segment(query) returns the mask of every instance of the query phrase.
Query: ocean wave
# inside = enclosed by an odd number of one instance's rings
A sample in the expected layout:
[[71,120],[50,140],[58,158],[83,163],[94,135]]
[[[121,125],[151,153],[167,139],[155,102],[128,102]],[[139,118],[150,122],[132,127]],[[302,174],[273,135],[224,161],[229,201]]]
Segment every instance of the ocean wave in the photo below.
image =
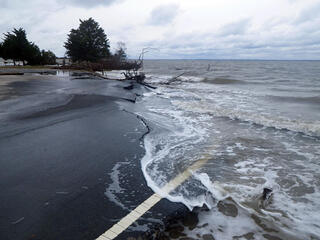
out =
[[304,97],[286,96],[280,96],[268,95],[267,98],[271,98],[269,99],[283,102],[298,103],[305,103],[316,104],[320,104],[320,96]]
[[256,112],[251,112],[217,106],[210,104],[206,104],[203,102],[193,102],[193,103],[181,101],[173,101],[173,103],[183,109],[197,113],[203,113],[212,115],[216,117],[225,117],[234,120],[238,120],[248,122],[266,127],[271,127],[277,129],[292,131],[306,134],[312,136],[320,137],[320,121],[315,121],[309,122],[304,120],[292,119],[287,118],[275,115],[271,115],[263,114]]
[[247,83],[247,82],[240,80],[226,78],[220,77],[216,77],[218,78],[205,78],[201,81],[205,83],[216,84],[243,84]]
[[147,75],[147,79],[148,83],[152,84],[169,85],[173,84],[186,83],[190,82],[191,83],[196,82],[200,82],[204,79],[203,78],[194,76],[187,75],[186,73],[179,73],[181,74],[171,75],[165,75],[149,74]]
[[306,86],[300,87],[285,86],[281,87],[282,86],[276,86],[278,87],[273,87],[269,88],[270,90],[278,92],[288,92],[292,93],[292,92],[312,94],[316,93],[318,94],[320,93],[320,89],[315,88],[317,87],[310,88],[306,88]]
[[[308,158],[309,160],[300,161],[303,148],[301,143],[296,144],[301,152],[293,151],[291,145],[285,145],[286,152],[281,145],[277,150],[278,143],[270,146],[270,141],[279,142],[278,136],[285,136],[286,141],[291,141],[291,137],[284,132],[274,133],[267,132],[265,138],[249,141],[230,138],[229,132],[227,138],[219,138],[220,133],[215,128],[216,123],[210,116],[205,119],[204,115],[211,115],[214,111],[204,110],[203,104],[192,108],[181,105],[181,101],[170,101],[174,107],[166,106],[151,108],[153,100],[149,98],[158,96],[148,94],[144,102],[150,104],[148,109],[154,114],[145,116],[148,120],[160,127],[167,123],[160,132],[155,127],[144,140],[146,153],[141,162],[143,172],[149,187],[159,194],[173,202],[180,202],[197,212],[196,207],[206,206],[210,209],[199,214],[200,226],[206,225],[217,233],[218,229],[223,229],[223,233],[214,237],[234,237],[247,232],[255,232],[256,237],[261,236],[271,229],[282,239],[306,239],[310,236],[318,236],[320,230],[314,228],[312,223],[318,221],[319,217],[315,216],[307,221],[310,212],[314,211],[318,192],[312,193],[317,190],[313,178],[317,175],[318,169],[309,163],[314,156]],[[169,194],[162,189],[176,177],[182,176],[189,166],[202,159],[204,153],[210,155],[208,162],[198,169],[192,171],[192,176]],[[272,205],[264,208],[260,200],[264,188],[273,189],[274,196]],[[298,191],[304,199],[308,199],[309,203],[300,203],[296,196]],[[188,231],[188,236],[196,235],[197,231],[205,231],[200,227],[193,231]],[[313,166],[311,170],[301,172],[301,166]],[[304,205],[305,211],[296,212],[295,208]],[[240,223],[245,221],[247,228],[236,228]],[[282,175],[284,170],[288,170],[291,174]],[[224,118],[227,112],[219,112]],[[290,181],[294,182],[292,186],[287,186]],[[236,213],[231,213],[231,210],[237,208]],[[233,227],[227,224],[232,220]],[[205,129],[203,123],[208,123]],[[239,113],[232,115],[239,117]],[[251,128],[254,133],[255,128]]]
[[[268,79],[279,79],[281,76],[258,71],[256,75],[246,71],[246,74],[230,73],[215,75],[203,74],[198,82],[191,79],[182,80],[174,86],[165,87],[160,84],[153,94],[144,95],[141,101],[147,111],[140,113],[155,125],[162,127],[161,131],[154,127],[144,140],[146,153],[141,161],[142,169],[149,186],[156,192],[171,201],[184,203],[189,209],[205,205],[209,208],[199,214],[199,225],[192,230],[184,229],[188,237],[197,238],[211,231],[215,239],[248,238],[260,239],[264,238],[297,239],[318,239],[320,235],[319,214],[314,214],[319,209],[320,183],[318,179],[319,171],[319,150],[320,122],[315,113],[309,111],[309,102],[318,102],[316,94],[304,95],[293,92],[287,97],[278,97],[271,87],[305,90],[305,85],[299,85],[294,82],[285,86]],[[198,169],[191,171],[192,175],[169,194],[161,192],[163,187],[203,158],[206,154],[210,155],[208,161]],[[265,187],[273,190],[272,201],[266,205],[260,205],[261,195]],[[295,102],[302,101],[306,107],[297,112],[296,108],[289,109],[287,104],[279,104],[286,101]],[[275,95],[275,101],[268,99]]]
[[[320,134],[320,121],[308,122],[301,120],[287,119],[282,116],[263,114],[259,113],[256,108],[242,109],[232,104],[228,107],[220,105],[218,101],[211,101],[207,96],[201,98],[199,93],[192,97],[195,91],[185,90],[184,86],[180,85],[176,88],[159,87],[154,93],[145,94],[140,103],[146,107],[147,112],[139,113],[156,127],[145,137],[144,144],[146,153],[141,162],[141,167],[149,187],[162,196],[174,202],[180,202],[194,211],[205,205],[210,209],[199,214],[199,227],[192,231],[186,231],[188,237],[195,237],[208,229],[213,229],[217,238],[231,238],[253,232],[255,237],[260,239],[271,229],[280,239],[310,239],[309,235],[318,239],[320,228],[313,224],[319,221],[319,216],[310,214],[318,208],[318,199],[319,194],[317,177],[319,170],[316,150],[319,142],[312,137],[308,143],[304,135],[292,135],[285,131],[270,131],[253,124],[258,124],[262,126],[308,133],[310,135]],[[192,171],[192,175],[169,194],[162,189],[177,177],[183,176],[184,172],[196,163],[202,161],[206,154],[210,155],[208,161],[198,169]],[[272,203],[265,208],[260,205],[260,198],[264,188],[273,189]],[[229,212],[236,208],[237,214]],[[296,211],[297,207],[304,211]],[[216,100],[222,95],[216,95]],[[250,122],[243,125],[243,121]],[[204,225],[209,227],[204,229]],[[228,121],[232,119],[237,121]]]

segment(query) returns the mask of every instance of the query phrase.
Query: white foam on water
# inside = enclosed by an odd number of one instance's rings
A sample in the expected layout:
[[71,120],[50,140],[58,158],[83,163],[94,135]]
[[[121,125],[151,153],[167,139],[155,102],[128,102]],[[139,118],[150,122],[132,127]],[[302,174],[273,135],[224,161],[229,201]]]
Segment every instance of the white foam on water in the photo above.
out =
[[226,117],[232,119],[237,119],[261,125],[267,127],[273,127],[277,129],[282,129],[289,130],[297,132],[301,132],[307,134],[315,136],[320,136],[320,121],[307,121],[300,119],[290,119],[282,116],[278,116],[269,114],[249,111],[243,110],[239,108],[230,107],[215,105],[203,101],[200,102],[188,103],[181,101],[174,101],[173,104],[190,111],[193,111],[201,113],[211,114],[217,117]]
[[192,231],[186,228],[184,232],[189,236],[199,240],[198,236],[202,236],[206,234],[212,234],[216,240],[232,239],[236,236],[241,236],[245,235],[249,233],[254,233],[256,239],[263,239],[261,232],[256,228],[254,222],[247,214],[245,210],[241,209],[238,210],[238,214],[236,217],[228,216],[224,215],[223,213],[219,212],[217,208],[213,208],[208,212],[201,212],[199,215],[199,221],[198,226],[206,226],[201,228],[197,228]]
[[120,178],[121,174],[119,169],[120,169],[121,166],[130,164],[129,160],[125,162],[120,162],[116,163],[114,167],[112,169],[112,173],[111,171],[110,175],[112,182],[108,186],[106,189],[105,194],[108,198],[110,201],[114,203],[120,207],[124,210],[130,211],[130,209],[124,204],[122,202],[117,195],[123,193],[124,193],[125,189],[123,189],[120,185]]
[[[139,113],[150,122],[156,125],[165,132],[146,135],[144,143],[146,153],[141,162],[143,172],[149,186],[160,195],[166,197],[170,200],[176,202],[185,201],[185,204],[190,208],[199,204],[198,200],[190,199],[186,200],[183,195],[179,194],[168,195],[168,193],[162,191],[161,188],[178,174],[186,169],[188,162],[191,163],[197,159],[197,154],[191,154],[185,165],[176,167],[173,160],[188,152],[192,151],[195,145],[201,145],[201,142],[205,139],[207,132],[205,128],[200,125],[196,126],[197,120],[184,115],[184,112],[176,109],[169,109],[164,104],[163,108],[148,107],[149,114]],[[149,94],[145,94],[144,99],[145,103],[148,104],[148,98],[158,97],[157,95]],[[189,191],[185,188],[183,192],[187,193]],[[161,98],[168,99],[168,98],[161,95]],[[202,203],[206,202],[202,199]],[[164,172],[164,167],[166,167]],[[161,172],[161,174],[156,173]]]
[[177,74],[173,76],[174,75],[158,74],[148,74],[147,78],[148,82],[155,84],[165,84],[163,85],[172,84],[177,84],[183,82],[200,82],[204,79],[201,77],[189,76],[184,74],[182,71],[181,73],[177,73]]
[[[220,201],[225,199],[230,196],[228,192],[228,191],[223,188],[223,185],[217,181],[213,182],[211,181],[209,176],[205,173],[195,173],[194,176],[197,179],[206,187],[216,201]],[[206,202],[207,206],[207,207],[211,208],[212,206],[211,204],[207,204],[210,202]]]

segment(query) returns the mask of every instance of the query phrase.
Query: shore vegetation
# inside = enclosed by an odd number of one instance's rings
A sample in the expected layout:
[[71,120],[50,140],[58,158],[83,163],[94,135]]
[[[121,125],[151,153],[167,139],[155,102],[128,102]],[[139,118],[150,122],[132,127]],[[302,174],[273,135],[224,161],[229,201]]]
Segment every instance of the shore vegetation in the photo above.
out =
[[110,51],[110,47],[109,40],[106,35],[104,29],[100,27],[99,23],[92,18],[85,20],[81,20],[78,29],[71,29],[67,40],[64,44],[67,56],[72,60],[72,64],[68,66],[63,66],[64,68],[68,68],[80,70],[97,71],[103,72],[105,70],[125,70],[124,75],[126,79],[135,80],[141,84],[145,78],[144,74],[137,71],[142,68],[143,60],[140,55],[139,60],[129,60],[126,52],[127,48],[124,42],[118,42],[117,47],[113,55]]
[[2,43],[0,43],[0,57],[6,60],[11,58],[15,66],[17,62],[21,62],[25,65],[46,65],[55,64],[56,57],[54,53],[50,51],[43,50],[41,51],[40,49],[35,43],[28,41],[26,31],[22,28],[17,29],[15,28],[10,32],[4,33],[4,38]]
[[[143,55],[146,51],[144,49],[137,60],[128,60],[127,49],[124,42],[118,42],[115,51],[111,54],[109,40],[103,28],[92,18],[85,20],[81,20],[78,28],[70,30],[64,46],[66,50],[65,57],[68,57],[68,64],[65,64],[65,58],[63,58],[63,64],[55,67],[60,69],[81,70],[96,72],[102,72],[112,70],[123,70],[125,79],[134,80],[142,84],[146,76],[141,71],[143,64]],[[3,42],[0,42],[0,57],[8,62],[12,62],[14,66],[23,64],[23,66],[27,65],[31,66],[52,65],[56,65],[58,61],[56,55],[51,51],[41,50],[36,44],[28,40],[26,32],[23,28],[14,29],[10,32],[4,33]]]

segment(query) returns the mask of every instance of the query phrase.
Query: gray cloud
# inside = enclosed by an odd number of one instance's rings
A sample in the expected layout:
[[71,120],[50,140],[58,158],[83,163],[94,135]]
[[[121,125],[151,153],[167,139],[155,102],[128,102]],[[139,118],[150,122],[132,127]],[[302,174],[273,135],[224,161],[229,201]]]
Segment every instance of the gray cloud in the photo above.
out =
[[17,9],[18,8],[29,8],[33,7],[36,8],[42,5],[53,5],[57,4],[61,6],[60,7],[69,5],[78,7],[93,8],[99,6],[107,6],[125,1],[126,0],[49,0],[45,1],[37,0],[24,1],[16,0],[0,0],[0,4],[1,8],[6,8],[8,9],[13,8]]
[[250,24],[250,20],[248,19],[242,19],[242,20],[228,24],[225,25],[220,28],[220,30],[219,35],[223,36],[232,35],[238,35],[245,34]]
[[315,20],[316,19],[320,17],[320,3],[317,3],[310,7],[310,6],[307,8],[301,11],[299,15],[295,21],[295,23],[302,23]]
[[223,36],[219,30],[217,33],[211,32],[193,32],[191,36],[187,34],[172,36],[154,41],[145,42],[145,46],[158,47],[160,52],[151,53],[148,57],[153,58],[159,57],[162,58],[184,58],[193,59],[191,58],[214,59],[317,59],[320,52],[320,31],[307,33],[303,31],[297,31],[289,33],[277,34],[271,33],[267,30],[260,29],[249,33],[245,31],[240,31],[246,34],[234,34],[234,30]]
[[148,20],[148,23],[152,25],[165,25],[171,23],[178,14],[178,12],[179,6],[175,4],[171,4],[167,5],[162,5],[157,7],[153,9],[150,16]]
[[60,5],[61,4],[68,5],[72,5],[78,7],[93,8],[99,6],[107,6],[111,5],[115,3],[119,3],[125,0],[59,0]]
[[5,10],[10,10],[14,11],[16,10],[35,9],[42,8],[42,6],[49,6],[56,3],[55,2],[54,0],[43,1],[39,0],[26,1],[12,0],[0,0],[0,11],[4,9]]
[[7,0],[0,0],[0,6],[3,8],[7,8],[9,3],[9,1]]
[[[267,8],[262,18],[253,14],[248,14],[248,18],[242,20],[240,17],[245,9],[234,16],[235,22],[228,23],[229,16],[202,15],[202,9],[192,9],[182,1],[177,5],[158,5],[162,0],[149,2],[145,0],[138,3],[145,3],[149,9],[153,9],[149,14],[144,8],[140,8],[136,11],[132,11],[137,1],[115,0],[100,1],[68,0],[32,0],[28,1],[14,0],[0,0],[0,42],[4,33],[20,26],[26,29],[29,40],[34,42],[41,48],[53,50],[58,56],[63,56],[65,51],[63,44],[71,28],[79,26],[78,18],[83,19],[93,16],[106,31],[112,46],[118,41],[126,41],[129,56],[137,57],[143,47],[156,47],[160,51],[152,51],[145,56],[151,58],[202,58],[239,59],[243,58],[250,59],[319,59],[320,53],[320,4],[306,4],[298,8],[298,15],[291,13],[289,8],[286,15],[271,15]],[[207,23],[214,20],[216,24],[201,24],[201,22]],[[119,6],[113,6],[118,3],[124,3]],[[176,24],[171,24],[177,18]],[[121,16],[117,20],[114,16]],[[103,5],[106,9],[100,9]],[[194,25],[196,21],[200,25]],[[160,28],[151,26],[162,26]],[[193,18],[195,22],[189,20]],[[126,18],[122,16],[131,16]]]

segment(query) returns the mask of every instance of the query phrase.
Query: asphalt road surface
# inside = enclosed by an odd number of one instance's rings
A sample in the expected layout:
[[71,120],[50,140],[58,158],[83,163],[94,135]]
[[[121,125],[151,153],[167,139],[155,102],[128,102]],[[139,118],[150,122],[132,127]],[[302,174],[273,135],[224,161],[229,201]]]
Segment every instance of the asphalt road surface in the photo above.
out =
[[[141,139],[148,131],[147,126],[134,114],[130,112],[130,106],[134,106],[136,96],[146,89],[136,85],[133,90],[124,89],[132,83],[104,80],[80,73],[56,75],[54,71],[49,74],[29,73],[19,76],[0,76],[0,229],[0,240],[39,239],[95,239],[146,199],[154,193],[147,186],[141,171],[140,160],[145,153]],[[162,223],[168,216],[186,209],[182,206],[162,199],[158,204],[121,235],[117,239],[126,239],[131,236],[136,237]],[[121,103],[125,104],[125,112]]]

